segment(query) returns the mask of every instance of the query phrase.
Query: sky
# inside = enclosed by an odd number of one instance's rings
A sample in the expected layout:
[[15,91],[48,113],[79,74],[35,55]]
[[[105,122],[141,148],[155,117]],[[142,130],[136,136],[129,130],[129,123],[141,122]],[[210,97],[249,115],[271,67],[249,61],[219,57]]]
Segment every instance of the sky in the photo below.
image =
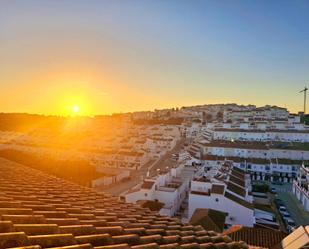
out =
[[89,115],[158,109],[212,103],[231,103],[264,105],[271,104],[286,107],[293,112],[301,111],[303,107],[303,95],[299,93],[305,85],[309,86],[309,0],[258,0],[254,1],[206,0],[138,0],[0,0],[0,112],[21,112],[64,115],[68,115],[74,106],[79,106],[80,114]]

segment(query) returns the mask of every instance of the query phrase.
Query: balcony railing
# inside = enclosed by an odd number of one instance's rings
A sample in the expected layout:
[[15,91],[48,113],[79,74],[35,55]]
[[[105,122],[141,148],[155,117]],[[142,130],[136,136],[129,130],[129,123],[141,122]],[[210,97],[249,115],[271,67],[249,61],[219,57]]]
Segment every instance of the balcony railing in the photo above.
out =
[[308,186],[307,188],[300,184],[296,181],[293,182],[294,186],[296,186],[299,191],[302,192],[309,200],[309,195]]

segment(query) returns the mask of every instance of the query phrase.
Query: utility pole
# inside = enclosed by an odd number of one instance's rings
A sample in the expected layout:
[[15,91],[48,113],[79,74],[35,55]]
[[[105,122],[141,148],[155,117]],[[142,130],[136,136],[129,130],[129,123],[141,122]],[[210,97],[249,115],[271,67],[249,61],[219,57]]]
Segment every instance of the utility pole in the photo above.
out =
[[299,93],[304,92],[304,116],[306,113],[306,93],[308,89],[306,86],[304,89],[300,91],[301,92]]

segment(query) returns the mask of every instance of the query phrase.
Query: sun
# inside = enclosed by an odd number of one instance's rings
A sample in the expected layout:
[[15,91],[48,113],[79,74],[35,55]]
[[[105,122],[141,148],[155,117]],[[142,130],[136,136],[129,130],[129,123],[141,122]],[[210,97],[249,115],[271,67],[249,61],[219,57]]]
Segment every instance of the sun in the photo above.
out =
[[73,113],[77,114],[78,113],[80,109],[78,105],[74,105],[72,109]]

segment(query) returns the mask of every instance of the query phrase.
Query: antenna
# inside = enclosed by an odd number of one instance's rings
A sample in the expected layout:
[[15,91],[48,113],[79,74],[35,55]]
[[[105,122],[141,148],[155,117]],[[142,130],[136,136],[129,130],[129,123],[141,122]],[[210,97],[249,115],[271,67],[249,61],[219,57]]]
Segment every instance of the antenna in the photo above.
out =
[[299,93],[304,92],[304,116],[306,113],[306,93],[308,89],[306,86],[304,89],[299,92]]

